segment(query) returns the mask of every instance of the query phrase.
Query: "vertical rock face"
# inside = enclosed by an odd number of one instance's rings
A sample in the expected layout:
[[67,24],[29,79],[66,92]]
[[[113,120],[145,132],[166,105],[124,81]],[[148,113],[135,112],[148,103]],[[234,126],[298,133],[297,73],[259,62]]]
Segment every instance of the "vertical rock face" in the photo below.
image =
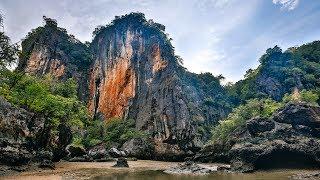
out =
[[197,133],[197,123],[208,120],[206,114],[199,108],[203,105],[206,95],[202,89],[197,85],[200,81],[195,74],[189,73],[179,64],[174,52],[172,45],[164,33],[164,26],[145,19],[144,15],[135,13],[116,18],[111,24],[97,32],[92,44],[94,52],[94,62],[91,68],[90,77],[89,110],[93,116],[107,120],[114,117],[129,118],[135,119],[136,123],[136,128],[151,133],[155,141],[160,146],[159,149],[164,148],[169,144],[175,145],[178,144],[178,148],[185,149],[193,148],[199,145],[196,135]]
[[19,60],[18,70],[25,72],[27,74],[41,76],[49,74],[58,79],[65,80],[69,78],[73,78],[79,82],[79,96],[83,101],[86,96],[87,83],[88,75],[87,70],[90,64],[90,55],[89,48],[76,39],[72,36],[67,34],[66,30],[58,27],[56,22],[52,19],[44,17],[45,26],[36,28],[31,32],[29,33],[22,43],[22,54]]
[[149,133],[156,143],[158,152],[167,154],[169,148],[171,154],[182,154],[187,151],[197,149],[202,145],[201,140],[206,139],[204,130],[197,127],[206,124],[212,124],[225,115],[226,108],[215,103],[215,99],[223,97],[224,91],[217,78],[208,73],[198,75],[189,72],[178,63],[179,59],[174,53],[174,49],[164,31],[166,27],[151,20],[147,21],[142,13],[133,13],[114,19],[111,24],[96,30],[94,39],[90,46],[91,50],[89,54],[87,46],[68,35],[64,29],[58,28],[54,20],[45,17],[46,25],[33,30],[22,43],[23,52],[19,62],[18,69],[29,74],[40,75],[50,74],[62,80],[72,77],[79,82],[79,97],[87,102],[89,111],[93,117],[107,121],[111,118],[135,119],[136,128]]
[[30,56],[29,60],[26,65],[25,70],[27,74],[39,75],[50,74],[57,78],[64,78],[66,72],[65,65],[63,62],[57,59],[51,59],[49,50],[45,47],[39,47],[33,51]]

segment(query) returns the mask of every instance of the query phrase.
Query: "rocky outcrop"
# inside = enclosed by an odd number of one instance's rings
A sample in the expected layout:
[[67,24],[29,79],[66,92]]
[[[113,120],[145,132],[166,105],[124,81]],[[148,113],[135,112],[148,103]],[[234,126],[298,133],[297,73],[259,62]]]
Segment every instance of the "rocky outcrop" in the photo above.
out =
[[[54,167],[52,161],[59,160],[61,152],[60,150],[67,146],[62,139],[69,139],[68,134],[63,132],[60,130],[57,136],[51,136],[51,131],[46,122],[46,120],[39,115],[29,112],[24,109],[15,107],[0,96],[0,165],[8,166],[14,170],[18,167],[27,166],[34,163],[39,165],[39,167],[50,168]],[[51,140],[53,139],[57,140],[57,142]],[[17,168],[19,169],[25,169],[25,168]]]
[[37,134],[44,128],[44,124],[43,119],[38,119],[31,113],[23,109],[14,107],[3,98],[0,96],[0,143],[0,163],[2,164],[15,166],[18,165],[25,165],[29,163],[34,156],[32,152],[33,145],[31,140],[36,138]]
[[266,118],[261,118],[257,117],[259,118],[254,118],[247,121],[246,126],[250,134],[255,135],[259,134],[257,133],[262,133],[268,131],[270,131],[275,128],[275,123],[272,121]]
[[102,145],[97,145],[89,149],[88,154],[92,159],[97,160],[101,159],[105,159],[109,158],[109,154],[104,144],[100,144]]
[[319,171],[317,172],[301,173],[291,176],[290,179],[297,180],[316,180],[320,179],[320,173]]
[[134,157],[140,159],[154,159],[154,147],[155,149],[153,142],[150,141],[143,138],[134,138],[124,143],[121,148],[126,154],[127,157]]
[[302,104],[290,104],[288,105],[275,115],[274,120],[280,123],[283,123],[290,124],[293,126],[299,126],[297,125],[307,126],[314,129],[320,128],[320,108],[317,106],[310,106],[307,104],[300,103]]
[[301,103],[296,104],[288,104],[283,108],[276,112],[271,119],[255,118],[247,122],[247,126],[238,131],[233,134],[236,138],[230,138],[228,145],[224,143],[215,143],[207,147],[194,158],[199,161],[214,161],[222,154],[230,161],[232,170],[236,171],[247,172],[253,171],[257,169],[280,168],[301,167],[299,168],[314,167],[319,167],[320,163],[320,141],[317,135],[319,133],[317,124],[320,107]]
[[66,149],[68,153],[68,156],[72,158],[75,157],[79,157],[87,154],[86,150],[82,147],[79,146],[69,145]]

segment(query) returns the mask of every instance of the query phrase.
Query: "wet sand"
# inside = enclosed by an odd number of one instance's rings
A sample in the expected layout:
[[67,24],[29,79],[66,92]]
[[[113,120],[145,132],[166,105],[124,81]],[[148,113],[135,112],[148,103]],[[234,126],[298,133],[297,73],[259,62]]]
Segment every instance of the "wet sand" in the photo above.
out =
[[[226,173],[218,172],[205,177],[196,177],[190,178],[190,176],[166,175],[160,171],[178,165],[178,162],[165,162],[159,161],[140,160],[136,161],[128,161],[130,168],[116,168],[112,167],[116,162],[62,162],[56,163],[56,170],[32,170],[20,173],[20,174],[12,176],[6,176],[0,177],[0,179],[19,180],[46,180],[91,179],[95,178],[98,179],[118,179],[145,179],[172,180],[170,179],[178,180],[182,179],[203,180],[211,179],[224,180],[257,180],[255,179],[280,180],[290,179],[293,175],[306,173],[319,172],[319,170],[284,170],[286,169],[278,170],[262,171],[248,174],[234,173]],[[208,166],[214,167],[218,164],[202,164]]]
[[89,179],[93,177],[98,176],[109,175],[115,173],[135,172],[151,170],[164,170],[173,166],[175,166],[179,163],[173,162],[152,161],[148,160],[139,160],[137,161],[128,161],[129,167],[131,168],[117,168],[111,167],[117,162],[59,162],[55,164],[56,166],[55,170],[34,170],[23,172],[17,175],[11,176],[6,176],[0,177],[0,179],[19,180],[49,180],[72,179]]

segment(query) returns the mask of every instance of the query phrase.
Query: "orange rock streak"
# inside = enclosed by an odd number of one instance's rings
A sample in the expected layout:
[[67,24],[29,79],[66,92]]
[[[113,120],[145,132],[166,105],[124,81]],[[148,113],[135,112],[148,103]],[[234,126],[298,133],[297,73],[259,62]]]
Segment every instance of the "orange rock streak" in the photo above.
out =
[[[107,76],[103,81],[102,79],[101,85],[98,90],[99,90],[100,94],[98,106],[98,111],[102,113],[106,119],[114,117],[123,117],[124,114],[128,106],[131,99],[135,96],[136,78],[135,72],[132,68],[128,59],[119,58],[114,61],[116,62],[112,68],[108,68],[106,75]],[[92,98],[95,92],[96,86],[94,82],[95,80],[91,77],[90,88],[90,92]],[[88,104],[91,115],[94,111],[95,104],[93,99]],[[91,76],[95,77],[94,72]]]

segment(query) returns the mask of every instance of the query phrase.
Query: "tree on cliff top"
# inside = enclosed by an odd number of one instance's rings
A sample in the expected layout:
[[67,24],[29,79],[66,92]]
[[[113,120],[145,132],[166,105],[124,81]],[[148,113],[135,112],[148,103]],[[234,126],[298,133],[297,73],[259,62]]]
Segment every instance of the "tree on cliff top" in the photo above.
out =
[[[0,33],[0,69],[6,68],[6,67],[11,65],[16,62],[17,58],[18,50],[18,46],[14,44],[11,44],[10,38],[2,31]],[[0,24],[3,24],[3,18],[1,14],[0,15]]]
[[43,16],[43,18],[45,25],[32,30],[22,41],[22,51],[19,58],[18,70],[22,70],[27,64],[27,62],[31,55],[33,51],[40,47],[46,47],[51,55],[50,57],[54,59],[66,60],[66,62],[77,66],[81,70],[86,69],[90,66],[91,60],[91,54],[88,46],[82,43],[73,36],[67,33],[66,29],[57,26],[57,20]]

